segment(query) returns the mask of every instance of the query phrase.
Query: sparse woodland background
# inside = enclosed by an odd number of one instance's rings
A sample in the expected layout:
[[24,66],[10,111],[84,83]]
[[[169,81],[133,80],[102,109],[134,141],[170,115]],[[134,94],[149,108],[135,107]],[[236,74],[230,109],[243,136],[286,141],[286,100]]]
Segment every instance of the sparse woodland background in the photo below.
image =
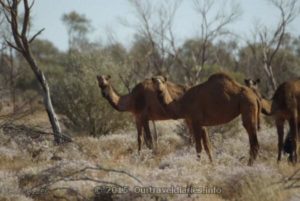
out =
[[[176,39],[176,34],[172,29],[177,9],[180,7],[180,1],[163,1],[158,5],[151,4],[151,1],[139,1],[131,0],[130,2],[136,15],[136,25],[123,22],[124,26],[131,26],[135,31],[135,39],[130,47],[125,47],[111,37],[111,41],[105,44],[89,40],[89,33],[93,32],[92,20],[77,12],[66,13],[61,18],[67,31],[69,39],[69,50],[63,53],[49,41],[37,39],[31,44],[33,54],[39,65],[43,70],[50,83],[56,111],[68,117],[70,126],[77,131],[84,131],[92,135],[100,135],[125,127],[127,122],[127,116],[113,111],[100,95],[95,78],[95,74],[109,74],[113,76],[114,84],[120,93],[127,93],[139,81],[156,74],[166,74],[175,82],[192,85],[201,82],[214,72],[226,71],[242,83],[244,77],[259,78],[263,81],[260,86],[263,94],[270,96],[274,90],[270,81],[274,79],[278,85],[284,81],[298,76],[300,68],[300,36],[288,32],[289,23],[298,15],[299,8],[290,1],[285,2],[280,5],[280,1],[270,1],[270,9],[277,9],[279,14],[285,12],[275,19],[277,27],[265,25],[259,22],[248,29],[253,34],[246,38],[230,31],[230,27],[242,14],[241,10],[237,4],[228,2],[223,10],[213,1],[194,0],[195,12],[199,13],[199,34],[180,43]],[[11,36],[3,15],[2,17],[1,30],[0,79],[2,96],[14,103],[16,109],[22,99],[30,99],[39,93],[39,88],[33,74],[21,56],[6,44]],[[269,57],[275,51],[270,64],[272,72],[272,77],[265,71],[266,60],[265,56]],[[33,18],[30,24],[34,24]]]
[[[299,166],[293,167],[284,161],[281,166],[276,164],[277,138],[275,127],[269,124],[273,120],[267,118],[259,134],[260,150],[258,162],[252,167],[246,167],[248,139],[238,119],[228,124],[209,128],[209,134],[212,142],[215,165],[210,165],[205,155],[200,162],[196,160],[195,148],[181,138],[188,132],[181,124],[167,121],[158,125],[159,139],[158,149],[156,155],[144,147],[139,156],[136,150],[136,133],[130,114],[116,112],[101,95],[96,78],[96,74],[108,74],[112,76],[113,85],[121,95],[127,93],[139,82],[156,74],[165,74],[173,82],[188,85],[193,85],[203,82],[213,73],[223,71],[242,83],[244,78],[261,78],[260,89],[265,97],[270,98],[278,85],[286,80],[299,77],[300,73],[300,33],[290,33],[290,25],[300,14],[299,0],[268,0],[271,9],[276,10],[278,15],[269,17],[274,18],[275,26],[256,21],[249,28],[247,36],[232,32],[231,28],[234,22],[241,19],[242,10],[236,2],[224,0],[222,5],[218,0],[193,0],[193,7],[198,16],[197,33],[194,37],[179,41],[173,27],[176,22],[176,13],[182,4],[180,0],[165,0],[154,3],[150,0],[129,0],[136,18],[135,22],[119,21],[123,25],[131,28],[135,31],[134,40],[130,46],[126,47],[114,38],[114,33],[103,32],[102,38],[109,38],[107,42],[92,41],[89,36],[93,31],[93,20],[75,11],[60,16],[68,34],[68,51],[62,51],[49,41],[37,37],[31,44],[32,54],[49,81],[54,107],[66,132],[74,139],[73,143],[57,146],[53,145],[52,138],[49,134],[49,124],[42,105],[41,89],[29,66],[22,56],[6,43],[13,39],[2,9],[0,12],[0,129],[0,200],[95,200],[104,201],[103,197],[94,196],[93,187],[109,182],[113,185],[171,186],[169,185],[198,186],[216,185],[223,189],[222,195],[159,195],[143,196],[132,193],[117,196],[106,200],[136,201],[153,200],[165,201],[174,200],[238,200],[257,201],[261,200],[274,201],[299,200]],[[142,184],[125,175],[103,170],[102,167],[125,170],[141,180]],[[28,195],[31,190],[39,190],[47,188],[46,194]],[[34,27],[35,21],[34,16],[30,21],[30,26]],[[19,124],[5,124],[8,120]],[[69,175],[73,172],[81,173]]]

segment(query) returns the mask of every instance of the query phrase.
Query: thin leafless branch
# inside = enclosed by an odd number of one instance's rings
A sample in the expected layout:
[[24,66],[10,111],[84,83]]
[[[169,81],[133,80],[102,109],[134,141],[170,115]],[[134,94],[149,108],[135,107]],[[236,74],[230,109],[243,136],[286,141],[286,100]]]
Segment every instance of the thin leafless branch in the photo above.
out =
[[256,31],[259,39],[259,42],[262,48],[263,54],[262,58],[263,68],[271,84],[273,90],[277,89],[277,82],[273,72],[273,67],[272,65],[274,58],[278,52],[283,42],[284,37],[286,33],[287,26],[299,15],[299,11],[300,6],[297,4],[297,0],[284,1],[280,0],[267,0],[276,8],[277,8],[280,13],[280,17],[279,22],[272,33],[267,26],[258,26]]
[[[33,0],[30,5],[28,0],[7,0],[6,3],[2,0],[0,2],[3,9],[8,22],[10,26],[11,31],[14,41],[15,45],[11,41],[7,43],[21,53],[26,60],[34,74],[41,87],[43,92],[44,102],[45,108],[47,112],[53,130],[55,143],[59,143],[63,142],[64,137],[62,137],[61,129],[55,112],[52,103],[51,96],[48,82],[44,74],[39,67],[36,62],[31,52],[29,43],[33,41],[42,31],[42,30],[36,34],[28,41],[27,35],[29,28],[30,12],[33,5]],[[18,12],[19,10],[18,5],[23,1],[23,9],[24,11],[22,25],[20,25],[19,20],[19,16]],[[71,140],[69,137],[66,141],[70,142]]]
[[30,40],[29,39],[29,43],[33,42],[36,37],[42,33],[45,29],[46,28],[42,28],[42,29],[32,36]]

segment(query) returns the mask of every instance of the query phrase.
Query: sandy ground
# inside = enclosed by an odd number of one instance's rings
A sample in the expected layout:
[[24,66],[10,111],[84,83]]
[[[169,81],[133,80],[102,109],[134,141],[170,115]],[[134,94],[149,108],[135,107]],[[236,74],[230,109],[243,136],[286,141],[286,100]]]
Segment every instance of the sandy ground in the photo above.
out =
[[180,137],[176,132],[178,122],[172,121],[157,122],[159,136],[157,149],[152,151],[143,146],[141,153],[137,153],[137,146],[135,129],[133,128],[97,138],[80,136],[73,136],[74,142],[58,146],[53,144],[51,135],[42,133],[39,131],[50,131],[46,113],[40,110],[22,119],[5,125],[0,130],[0,200],[104,200],[137,201],[149,200],[153,201],[186,200],[237,200],[258,201],[262,200],[279,201],[293,201],[300,200],[300,171],[291,177],[300,168],[300,164],[293,166],[286,162],[286,155],[280,164],[276,163],[277,143],[277,136],[274,128],[264,125],[258,136],[260,147],[259,156],[252,167],[247,166],[249,147],[247,134],[238,120],[225,127],[211,128],[209,134],[212,142],[213,164],[210,163],[204,150],[200,161],[196,156],[195,148]]

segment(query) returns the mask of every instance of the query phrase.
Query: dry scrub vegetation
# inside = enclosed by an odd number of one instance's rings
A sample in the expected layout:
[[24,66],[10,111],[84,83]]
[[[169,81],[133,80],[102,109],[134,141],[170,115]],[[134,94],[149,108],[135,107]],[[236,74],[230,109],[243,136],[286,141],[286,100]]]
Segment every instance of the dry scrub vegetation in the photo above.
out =
[[[177,20],[182,18],[177,12],[181,5],[179,0],[166,1],[128,0],[129,8],[126,13],[132,13],[135,19],[127,22],[127,16],[119,16],[124,25],[132,30],[132,41],[130,35],[124,42],[129,45],[115,39],[119,34],[107,30],[107,41],[102,41],[103,34],[96,41],[90,37],[94,29],[92,21],[83,14],[72,11],[63,14],[61,19],[67,31],[68,49],[63,51],[48,39],[40,39],[36,38],[44,29],[34,34],[34,30],[40,29],[35,24],[35,15],[31,15],[30,8],[41,9],[35,6],[28,8],[32,1],[20,0],[0,0],[0,164],[0,201],[51,201],[55,200],[122,201],[241,201],[293,201],[300,200],[300,164],[293,166],[284,160],[278,165],[276,161],[277,139],[275,127],[265,123],[258,135],[260,146],[259,156],[252,167],[246,167],[249,147],[248,137],[239,119],[225,125],[209,128],[209,133],[212,143],[214,164],[210,164],[206,154],[202,153],[202,160],[197,160],[195,147],[189,143],[187,132],[180,122],[168,121],[158,123],[158,149],[153,152],[144,146],[140,154],[137,153],[137,133],[128,114],[115,112],[102,97],[97,85],[96,74],[108,74],[113,76],[113,87],[122,94],[126,93],[142,80],[161,73],[169,75],[177,83],[192,85],[205,81],[207,77],[217,72],[227,72],[236,80],[240,82],[245,78],[260,78],[264,85],[260,86],[262,94],[270,95],[276,90],[276,85],[300,75],[300,40],[299,33],[290,32],[288,25],[299,15],[298,1],[271,0],[268,8],[277,13],[272,18],[272,24],[260,24],[261,16],[244,32],[251,34],[232,33],[233,23],[242,18],[239,7],[233,1],[205,0],[183,1],[183,3],[194,2],[190,6],[197,19],[193,36],[181,39],[175,28],[186,29]],[[42,102],[43,93],[40,86],[47,92],[46,80],[41,79],[43,71],[51,89],[53,105],[60,118],[64,132],[72,137],[73,142],[54,146],[51,127]],[[214,194],[166,194],[160,193],[144,194],[135,192],[135,186],[144,187],[180,187],[190,189],[214,187],[222,191]],[[113,194],[104,194],[99,191],[106,186],[129,188],[127,193]],[[14,113],[13,121],[6,119]],[[101,9],[109,9],[101,6],[99,13],[103,13]],[[104,34],[105,30],[99,29],[99,33]],[[26,29],[30,27],[35,27],[30,31]],[[19,17],[17,10],[19,4]]]
[[[201,161],[197,160],[194,145],[190,145],[179,135],[175,132],[178,128],[178,121],[166,121],[158,123],[159,140],[157,149],[155,153],[144,147],[139,156],[136,150],[136,136],[135,129],[131,128],[100,137],[74,136],[74,143],[70,143],[59,146],[53,144],[52,136],[45,132],[47,125],[42,122],[47,118],[42,111],[37,111],[27,119],[16,121],[12,124],[1,125],[0,137],[0,200],[101,200],[137,201],[202,200],[240,200],[255,201],[266,200],[271,201],[300,200],[299,185],[299,173],[288,179],[300,166],[293,167],[284,160],[279,166],[276,162],[276,152],[277,136],[274,128],[264,126],[259,133],[260,151],[258,159],[253,167],[245,166],[248,154],[248,138],[238,119],[224,128],[219,127],[210,129],[210,135],[212,139],[214,164],[210,164],[206,154],[202,154]],[[134,186],[149,187],[169,187],[173,186],[190,187],[216,187],[223,190],[218,194],[143,194],[134,192]],[[115,186],[129,186],[129,192],[122,194],[95,194],[95,187],[104,185]],[[40,132],[41,128],[33,128],[36,124],[44,125],[44,132]],[[23,121],[27,122],[28,127],[22,126]],[[293,179],[298,177],[298,182]]]

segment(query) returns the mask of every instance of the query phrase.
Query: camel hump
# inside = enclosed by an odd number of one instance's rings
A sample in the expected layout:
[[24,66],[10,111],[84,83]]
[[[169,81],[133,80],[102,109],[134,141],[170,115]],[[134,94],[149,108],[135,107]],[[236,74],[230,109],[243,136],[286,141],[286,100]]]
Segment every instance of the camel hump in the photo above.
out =
[[296,98],[297,92],[298,94],[299,89],[297,89],[297,85],[295,80],[291,80],[293,81],[288,81],[281,84],[277,89],[272,99],[273,99],[274,103],[275,103],[276,109],[287,109],[285,108],[291,109],[295,108]]
[[221,72],[223,73],[216,73],[212,75],[208,78],[209,81],[219,79],[217,80],[221,79],[224,79],[232,81],[234,81],[234,79],[230,76],[228,74]]

